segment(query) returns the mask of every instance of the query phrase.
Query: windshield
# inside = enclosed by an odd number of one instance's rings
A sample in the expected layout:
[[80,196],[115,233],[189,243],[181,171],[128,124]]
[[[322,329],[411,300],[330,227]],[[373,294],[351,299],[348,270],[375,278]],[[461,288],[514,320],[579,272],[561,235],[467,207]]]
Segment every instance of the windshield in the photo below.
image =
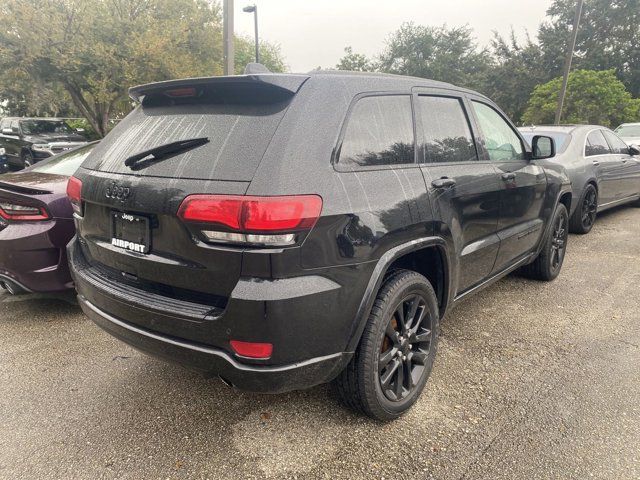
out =
[[569,138],[569,134],[554,132],[544,132],[540,131],[532,132],[525,132],[521,131],[521,133],[530,145],[534,136],[539,135],[547,136],[552,137],[555,143],[556,151],[559,152],[563,150],[568,138]]
[[70,134],[75,133],[73,129],[67,125],[64,121],[46,120],[24,120],[19,122],[23,134],[28,135],[51,134]]
[[97,144],[93,143],[56,156],[48,160],[39,163],[31,169],[32,172],[36,172],[70,176],[72,176],[82,163],[95,146]]
[[622,137],[640,137],[640,124],[636,125],[627,125],[618,127],[615,131],[615,133]]

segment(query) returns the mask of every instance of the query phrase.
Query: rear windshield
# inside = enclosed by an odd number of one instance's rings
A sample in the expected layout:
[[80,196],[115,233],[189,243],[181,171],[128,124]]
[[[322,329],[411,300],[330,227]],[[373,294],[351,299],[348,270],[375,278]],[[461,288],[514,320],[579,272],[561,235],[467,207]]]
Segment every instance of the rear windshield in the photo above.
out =
[[530,145],[532,140],[534,136],[539,135],[548,136],[554,139],[556,151],[559,152],[563,151],[568,142],[569,134],[554,132],[543,132],[539,131],[535,132],[521,132],[522,136],[525,138]]
[[[95,149],[82,167],[112,173],[187,179],[228,180],[251,180],[287,108],[289,100],[280,100],[276,103],[256,104],[229,104],[207,103],[159,104],[152,101],[150,106],[140,105],[113,129]],[[145,169],[133,170],[124,164],[127,158],[150,149],[178,141],[207,137],[210,142],[174,156],[150,163]]]
[[30,170],[34,172],[46,173],[59,175],[72,176],[96,145],[94,143],[86,146],[61,154],[39,163]]

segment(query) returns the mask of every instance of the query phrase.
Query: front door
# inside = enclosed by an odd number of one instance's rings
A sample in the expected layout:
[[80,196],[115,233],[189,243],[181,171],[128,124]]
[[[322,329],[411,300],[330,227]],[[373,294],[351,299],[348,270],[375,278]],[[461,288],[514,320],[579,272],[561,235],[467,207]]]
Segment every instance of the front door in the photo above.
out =
[[494,272],[499,272],[512,265],[532,252],[538,244],[544,229],[543,208],[547,184],[545,172],[541,167],[528,160],[524,143],[517,131],[500,111],[481,99],[472,99],[471,103],[483,140],[482,144],[484,153],[497,170],[503,187],[501,191],[498,236],[500,240],[500,248],[494,268]]
[[440,223],[440,228],[453,238],[455,253],[452,257],[457,260],[457,296],[469,290],[490,276],[498,252],[499,242],[497,234],[500,192],[503,187],[493,163],[479,160],[476,143],[464,98],[455,91],[434,91],[419,89],[415,97],[416,126],[419,149],[418,156],[435,217]]

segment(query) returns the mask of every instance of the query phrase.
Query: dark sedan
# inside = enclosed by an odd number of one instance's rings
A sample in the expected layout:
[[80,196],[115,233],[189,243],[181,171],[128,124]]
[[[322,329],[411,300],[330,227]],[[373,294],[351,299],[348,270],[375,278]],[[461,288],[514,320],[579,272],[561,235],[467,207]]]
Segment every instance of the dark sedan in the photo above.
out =
[[74,173],[95,144],[90,144],[54,157],[18,173],[0,175],[0,285],[12,293],[62,291],[73,287],[68,268],[65,247],[75,233],[72,208],[66,196],[68,178]]
[[601,126],[577,125],[565,126],[541,126],[520,128],[521,133],[530,143],[535,135],[550,136],[554,138],[558,154],[552,159],[543,161],[561,164],[572,181],[573,197],[571,204],[570,230],[574,233],[588,233],[594,224],[597,212],[640,199],[640,150],[635,146],[628,146],[613,131]]

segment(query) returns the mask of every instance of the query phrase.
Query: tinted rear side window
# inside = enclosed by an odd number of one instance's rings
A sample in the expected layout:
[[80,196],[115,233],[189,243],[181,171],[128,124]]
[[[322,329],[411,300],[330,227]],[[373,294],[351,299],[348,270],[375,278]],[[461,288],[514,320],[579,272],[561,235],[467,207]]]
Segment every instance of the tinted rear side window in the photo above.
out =
[[409,95],[389,95],[387,96],[373,96],[361,98],[354,107],[349,118],[338,161],[342,164],[365,167],[370,166],[393,165],[414,163],[415,142],[412,116],[411,99]]
[[427,96],[419,96],[417,111],[422,123],[424,147],[424,157],[421,161],[426,163],[459,162],[477,160],[477,155],[468,120],[466,116],[460,99],[447,97]]
[[[105,172],[175,178],[187,178],[221,180],[251,180],[288,106],[288,100],[275,103],[259,104],[187,104],[139,106],[122,121],[95,149],[82,166]],[[146,168],[135,172],[125,165],[125,160],[131,156],[149,149],[180,140],[185,140],[207,136],[209,143],[175,156],[152,164]]]
[[588,135],[586,144],[585,149],[585,156],[591,156],[607,154],[611,153],[609,146],[600,130],[595,130]]

